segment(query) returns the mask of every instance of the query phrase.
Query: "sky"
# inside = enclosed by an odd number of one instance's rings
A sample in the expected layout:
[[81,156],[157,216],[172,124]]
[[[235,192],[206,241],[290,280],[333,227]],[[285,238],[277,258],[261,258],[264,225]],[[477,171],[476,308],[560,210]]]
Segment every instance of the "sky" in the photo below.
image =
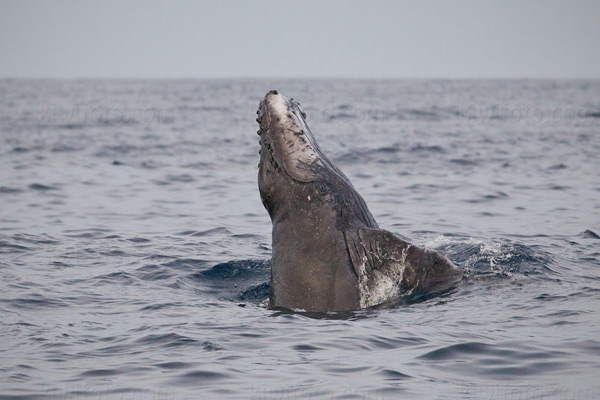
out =
[[223,78],[227,77],[348,78],[600,78],[600,0],[569,1],[542,0],[414,1],[191,1],[138,1],[0,0],[0,78]]

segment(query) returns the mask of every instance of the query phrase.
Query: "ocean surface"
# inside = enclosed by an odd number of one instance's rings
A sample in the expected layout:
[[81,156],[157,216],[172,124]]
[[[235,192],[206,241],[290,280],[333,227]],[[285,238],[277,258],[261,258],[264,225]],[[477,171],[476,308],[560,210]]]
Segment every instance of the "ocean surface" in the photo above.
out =
[[[329,399],[600,399],[600,81],[528,80],[237,80],[0,80],[0,399]],[[352,181],[382,228],[439,251],[465,270],[466,280],[456,290],[441,297],[397,303],[350,313],[303,313],[268,308],[271,241],[271,222],[261,203],[257,186],[258,140],[255,114],[259,101],[270,88],[301,102],[319,145]]]

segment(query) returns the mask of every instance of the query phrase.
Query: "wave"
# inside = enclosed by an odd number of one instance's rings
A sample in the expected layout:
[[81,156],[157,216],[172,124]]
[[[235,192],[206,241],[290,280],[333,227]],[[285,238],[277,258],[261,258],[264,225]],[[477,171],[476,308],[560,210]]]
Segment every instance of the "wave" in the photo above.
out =
[[247,302],[259,305],[268,298],[270,273],[270,260],[240,260],[238,261],[231,261],[215,265],[211,268],[203,271],[187,275],[183,280],[191,283],[202,291],[210,294],[220,299],[237,302]]

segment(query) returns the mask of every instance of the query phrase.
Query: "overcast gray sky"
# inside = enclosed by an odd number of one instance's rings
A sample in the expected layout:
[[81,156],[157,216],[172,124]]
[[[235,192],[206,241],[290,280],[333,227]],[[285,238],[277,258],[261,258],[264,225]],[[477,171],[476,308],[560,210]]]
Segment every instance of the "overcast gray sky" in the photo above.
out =
[[0,0],[0,77],[109,77],[162,78],[261,77],[464,78],[515,78],[519,77],[600,78],[600,1],[507,0],[495,1],[264,1],[64,1]]

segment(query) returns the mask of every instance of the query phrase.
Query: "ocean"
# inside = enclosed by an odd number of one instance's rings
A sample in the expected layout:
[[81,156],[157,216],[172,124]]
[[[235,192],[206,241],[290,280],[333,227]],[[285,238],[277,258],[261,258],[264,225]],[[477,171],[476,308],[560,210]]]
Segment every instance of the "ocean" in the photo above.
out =
[[[458,399],[600,399],[600,80],[248,80],[4,80],[0,81],[0,399]],[[441,296],[344,313],[295,312],[268,308],[271,241],[271,222],[260,201],[257,184],[258,142],[255,112],[262,97],[272,88],[302,104],[317,142],[363,196],[380,227],[441,252],[465,270],[465,280],[456,290]]]

